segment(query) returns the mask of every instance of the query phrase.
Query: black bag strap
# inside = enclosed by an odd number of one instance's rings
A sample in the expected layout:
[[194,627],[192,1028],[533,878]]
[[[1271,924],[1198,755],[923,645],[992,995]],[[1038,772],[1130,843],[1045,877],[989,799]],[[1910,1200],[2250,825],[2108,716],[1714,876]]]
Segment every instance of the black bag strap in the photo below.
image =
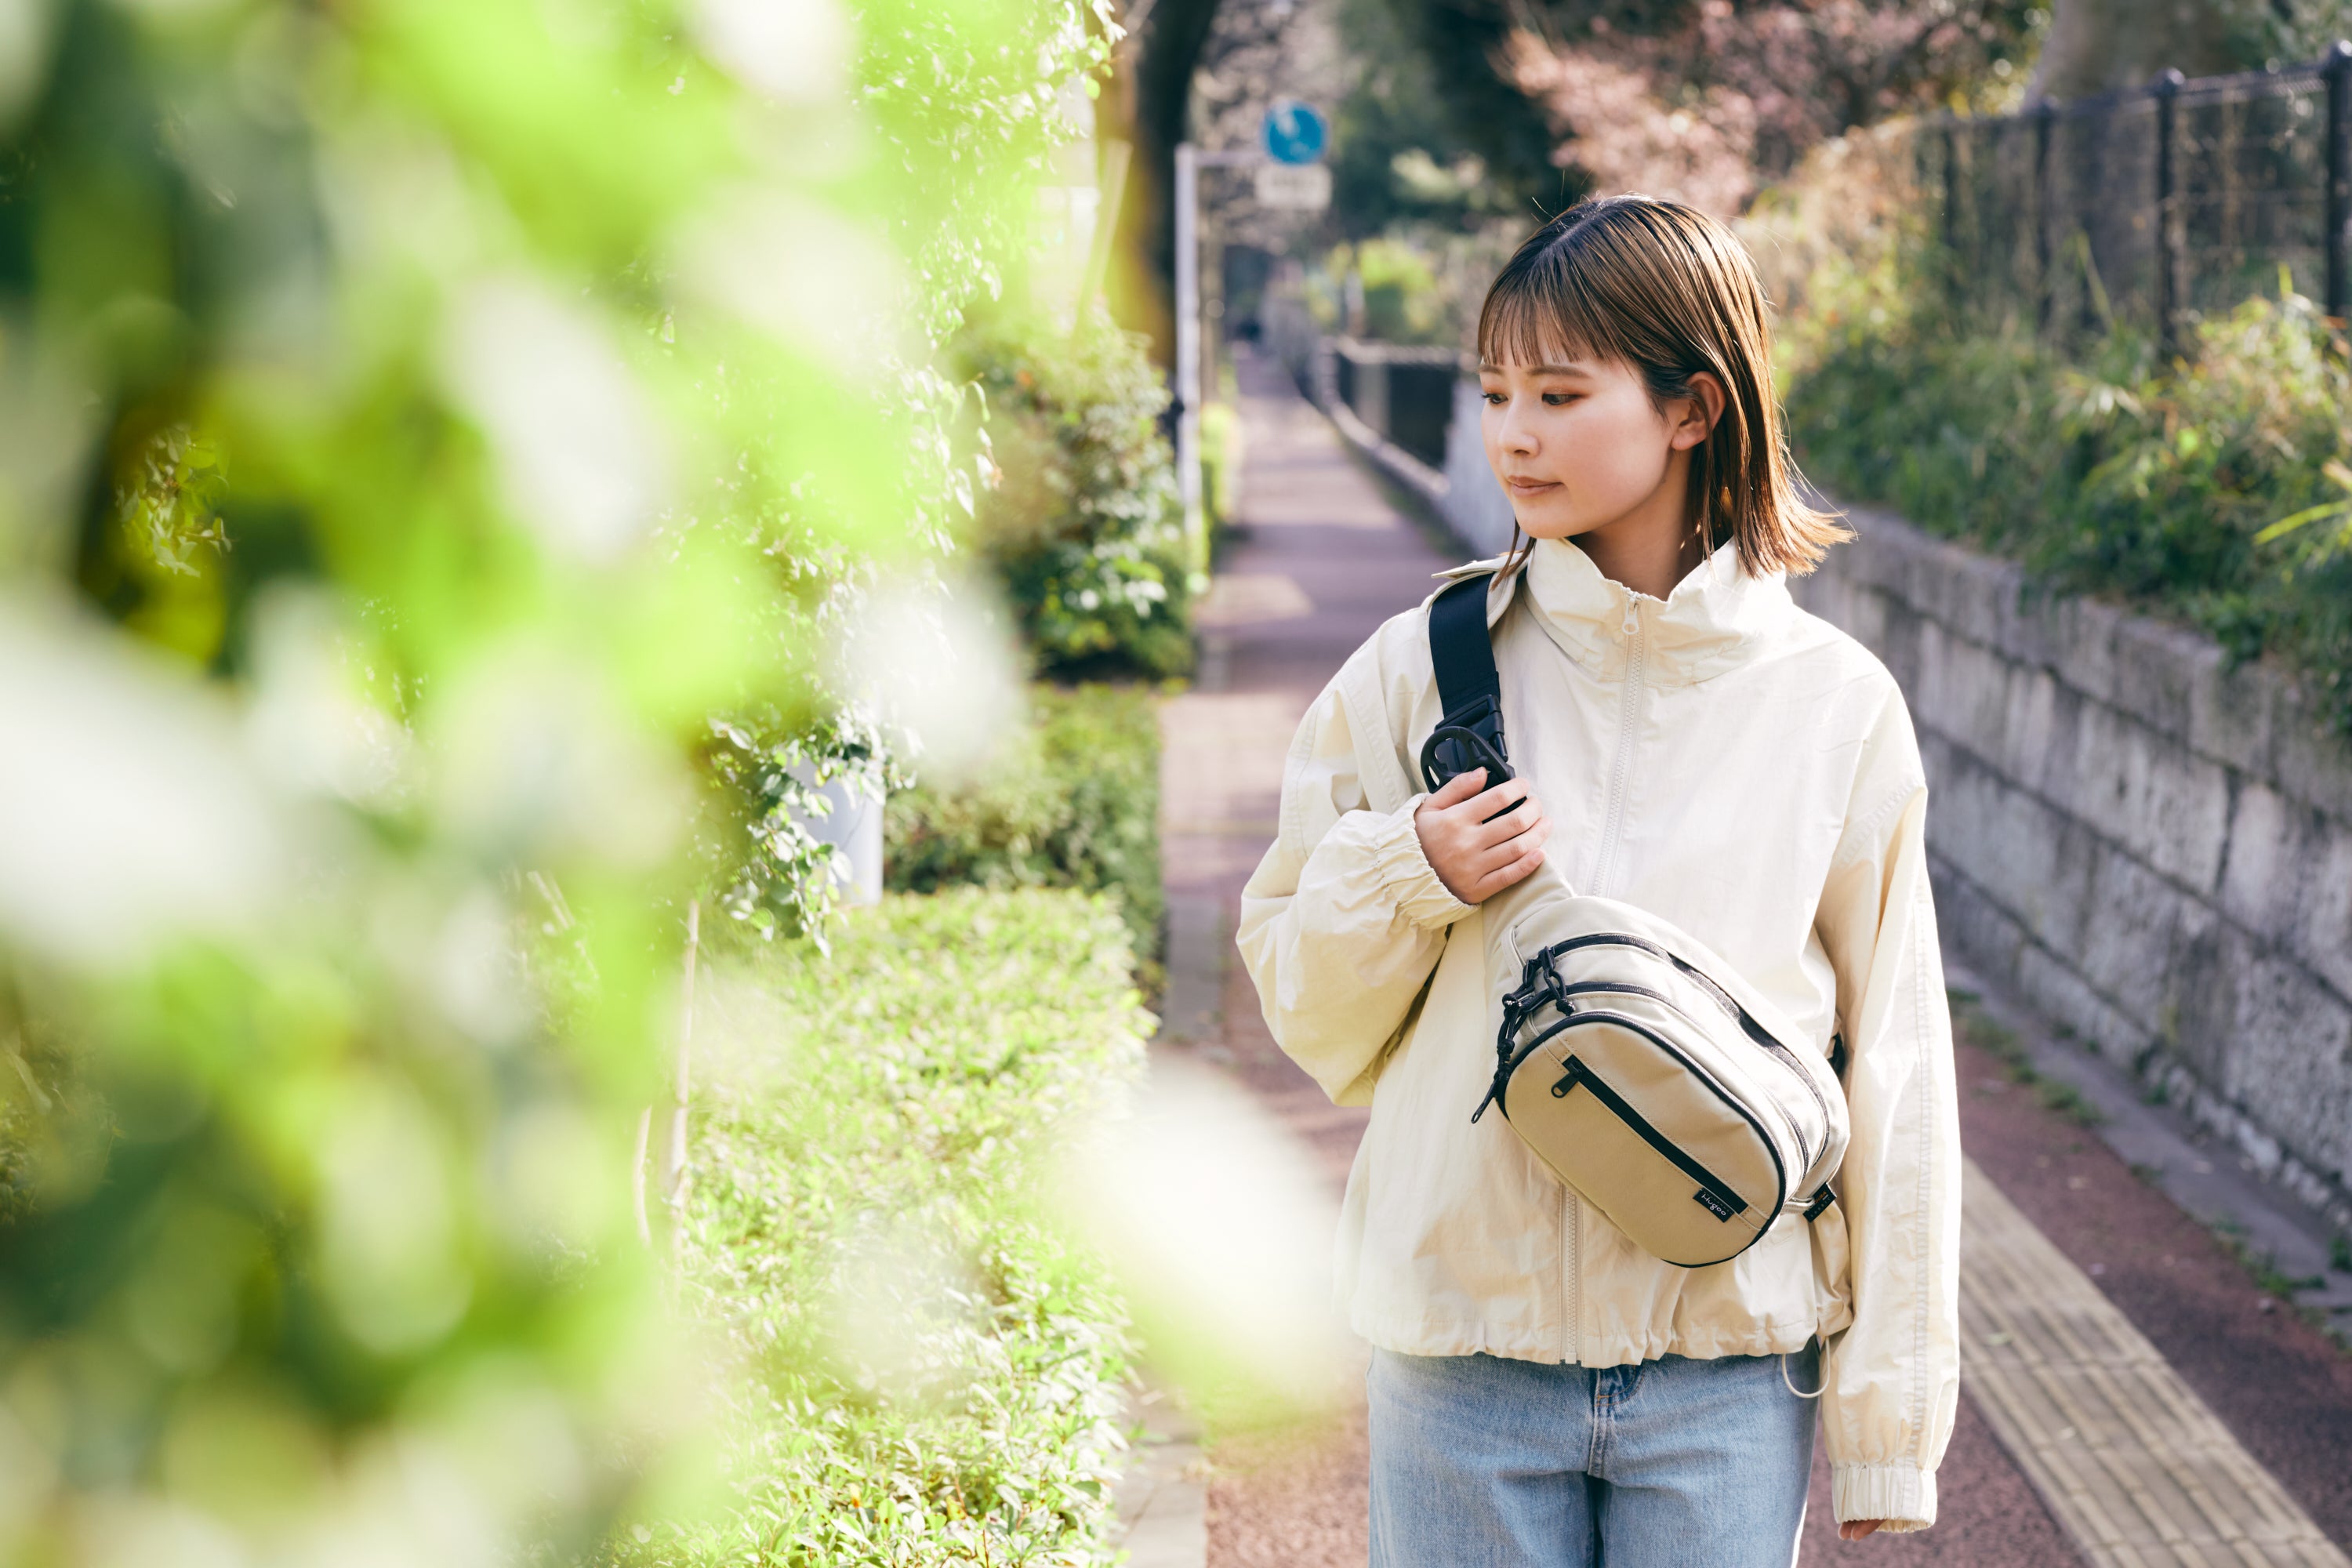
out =
[[1500,681],[1492,652],[1486,605],[1491,574],[1484,574],[1453,582],[1436,595],[1430,607],[1428,633],[1444,722],[1454,723],[1469,717],[1475,706],[1482,698],[1495,712],[1500,710]]
[[1479,767],[1486,768],[1486,786],[1491,787],[1514,776],[1509,767],[1503,722],[1499,678],[1494,658],[1486,613],[1491,573],[1455,580],[1433,597],[1428,614],[1428,635],[1443,716],[1422,750],[1421,762],[1424,783],[1433,793],[1455,774]]

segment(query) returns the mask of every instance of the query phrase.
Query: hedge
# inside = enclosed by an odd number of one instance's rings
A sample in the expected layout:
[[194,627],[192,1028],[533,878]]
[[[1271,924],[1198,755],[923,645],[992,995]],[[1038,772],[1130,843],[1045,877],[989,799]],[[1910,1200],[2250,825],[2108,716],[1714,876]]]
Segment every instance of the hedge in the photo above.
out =
[[1115,894],[1146,969],[1158,952],[1163,908],[1158,833],[1160,742],[1155,692],[1148,688],[1089,685],[1068,689],[1042,685],[1032,691],[1034,724],[1013,738],[983,776],[959,785],[927,784],[892,796],[886,810],[886,877],[892,889],[926,892],[966,882],[993,888],[1055,886]]
[[1124,929],[1108,901],[1070,891],[962,889],[925,898],[894,896],[838,923],[828,960],[799,942],[749,959],[697,1032],[726,1040],[696,1110],[688,1207],[679,1239],[682,1293],[690,1310],[719,1330],[740,1363],[720,1377],[728,1506],[700,1521],[640,1522],[620,1532],[614,1563],[651,1565],[1108,1564],[1129,1344],[1125,1313],[1099,1263],[1061,1233],[1040,1207],[1048,1163],[1074,1120],[1092,1117],[1140,1070],[1143,1031]]
[[1139,336],[1120,330],[1099,311],[1087,311],[1075,328],[1013,312],[978,312],[953,345],[957,377],[978,391],[986,416],[974,434],[976,464],[994,480],[977,496],[970,538],[1002,580],[1029,648],[1045,668],[1065,670],[1107,665],[1164,677],[1190,670],[1194,657],[1190,628],[1191,566],[1172,454],[1160,423],[1170,395]]
[[2147,340],[2119,330],[2074,360],[2023,331],[1957,320],[1942,310],[1931,283],[1904,275],[1899,293],[1842,310],[1818,303],[1798,324],[1788,407],[1791,443],[1809,477],[1842,499],[1886,503],[1923,528],[2017,560],[2046,588],[2105,596],[2204,631],[2236,661],[2267,657],[2295,675],[2352,734],[2352,374],[2342,328],[2306,300],[2284,291],[2196,324],[2185,355],[2167,361]]

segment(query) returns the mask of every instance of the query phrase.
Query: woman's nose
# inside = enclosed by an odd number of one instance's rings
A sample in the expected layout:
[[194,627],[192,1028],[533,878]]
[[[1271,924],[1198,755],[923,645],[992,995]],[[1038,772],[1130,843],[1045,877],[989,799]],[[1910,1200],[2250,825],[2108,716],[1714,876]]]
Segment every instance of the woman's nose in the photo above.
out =
[[1537,447],[1530,422],[1521,415],[1517,401],[1514,399],[1503,408],[1498,442],[1504,450],[1516,454],[1531,454]]

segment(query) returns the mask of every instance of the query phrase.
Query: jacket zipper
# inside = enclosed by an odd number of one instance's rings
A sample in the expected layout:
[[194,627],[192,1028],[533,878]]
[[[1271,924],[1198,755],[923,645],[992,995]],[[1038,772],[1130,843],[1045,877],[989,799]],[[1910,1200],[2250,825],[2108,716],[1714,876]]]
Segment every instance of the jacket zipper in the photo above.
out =
[[1562,1231],[1568,1307],[1567,1319],[1569,1352],[1566,1360],[1570,1364],[1581,1364],[1581,1336],[1580,1201],[1562,1183]]
[[[1601,847],[1592,882],[1592,892],[1603,895],[1607,889],[1606,878],[1612,866],[1616,837],[1622,824],[1624,795],[1629,776],[1643,668],[1637,605],[1629,592],[1622,628],[1628,639],[1628,662],[1621,709],[1620,740],[1604,820]],[[1563,1227],[1567,1234],[1567,1269],[1569,1277],[1570,1362],[1581,1363],[1581,1286],[1580,1211],[1577,1199],[1564,1192]]]
[[1622,828],[1639,710],[1644,678],[1644,644],[1636,601],[1628,594],[1622,629],[1627,639],[1626,666],[1621,706],[1620,735],[1603,825],[1601,847],[1590,889],[1597,896],[1608,896],[1618,837]]

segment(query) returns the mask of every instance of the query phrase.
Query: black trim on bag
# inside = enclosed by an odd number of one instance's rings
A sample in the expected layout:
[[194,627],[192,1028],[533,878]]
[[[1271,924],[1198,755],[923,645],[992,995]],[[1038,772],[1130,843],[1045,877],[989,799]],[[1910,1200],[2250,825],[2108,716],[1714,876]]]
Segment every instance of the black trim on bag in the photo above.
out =
[[[1531,1002],[1524,1000],[1535,983],[1524,980],[1520,990],[1506,999],[1503,1026],[1497,1043],[1497,1066],[1495,1080],[1471,1118],[1475,1125],[1487,1105],[1500,1097],[1510,1075],[1528,1053],[1569,1026],[1580,1016],[1565,999],[1580,994],[1614,993],[1652,999],[1695,1027],[1700,1026],[1673,998],[1637,984],[1596,979],[1561,985],[1554,960],[1559,952],[1592,945],[1629,945],[1668,959],[1703,983],[1753,1039],[1763,1039],[1782,1056],[1792,1058],[1784,1066],[1803,1079],[1802,1068],[1794,1063],[1793,1055],[1751,1025],[1746,1014],[1706,977],[1658,944],[1624,933],[1598,933],[1565,942],[1541,951],[1523,967],[1529,972],[1541,964],[1551,980]],[[1558,1020],[1513,1049],[1513,1039],[1521,1025],[1548,1004],[1559,1009]],[[1776,1102],[1775,1106],[1806,1169],[1810,1169],[1815,1153],[1791,1115]],[[1826,1134],[1828,1111],[1808,1079],[1806,1084],[1824,1119]]]
[[[1609,1023],[1643,1038],[1674,1058],[1750,1127],[1774,1165],[1777,1191],[1770,1211],[1775,1214],[1786,1204],[1789,1173],[1775,1142],[1753,1113],[1704,1068],[1663,1036],[1639,1021],[1621,1014],[1595,1010],[1580,1012],[1568,1021],[1577,1024]],[[1488,1104],[1503,1102],[1506,1120],[1509,1115],[1503,1093],[1511,1079],[1535,1051],[1538,1042],[1531,1042],[1512,1054],[1507,1065],[1498,1069],[1495,1081],[1471,1120],[1475,1123]],[[1560,1032],[1556,1028],[1545,1037]]]
[[[1798,1059],[1794,1049],[1772,1035],[1714,979],[1679,955],[1654,941],[1626,932],[1600,932],[1571,939],[1541,949],[1526,967],[1543,963],[1549,969],[1559,954],[1591,946],[1612,945],[1632,947],[1663,959],[1695,982],[1736,1021],[1749,1039],[1776,1057],[1801,1082],[1823,1120],[1825,1131],[1832,1123],[1831,1110],[1821,1091]],[[1813,1153],[1792,1124],[1790,1131],[1809,1165]],[[1679,1012],[1672,1000],[1635,987],[1620,987],[1634,994],[1649,995]]]
[[1701,1204],[1722,1223],[1748,1209],[1748,1204],[1735,1190],[1663,1134],[1580,1058],[1572,1055],[1566,1058],[1564,1077],[1550,1090],[1555,1098],[1563,1098],[1580,1084],[1646,1143],[1701,1186]]

